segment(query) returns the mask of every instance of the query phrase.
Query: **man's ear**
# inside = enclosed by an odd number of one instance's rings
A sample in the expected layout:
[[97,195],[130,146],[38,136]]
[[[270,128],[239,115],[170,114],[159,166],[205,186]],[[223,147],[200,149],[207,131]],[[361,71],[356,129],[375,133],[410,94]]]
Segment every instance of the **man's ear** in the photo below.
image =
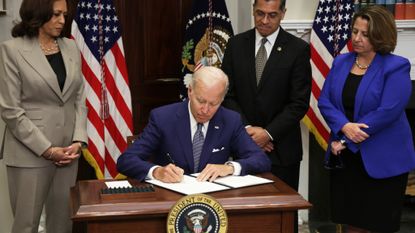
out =
[[188,91],[188,95],[189,97],[192,92],[192,86],[190,85],[189,84],[188,89],[187,93]]
[[285,16],[287,9],[286,7],[283,12],[282,10],[282,15],[281,20],[283,20]]

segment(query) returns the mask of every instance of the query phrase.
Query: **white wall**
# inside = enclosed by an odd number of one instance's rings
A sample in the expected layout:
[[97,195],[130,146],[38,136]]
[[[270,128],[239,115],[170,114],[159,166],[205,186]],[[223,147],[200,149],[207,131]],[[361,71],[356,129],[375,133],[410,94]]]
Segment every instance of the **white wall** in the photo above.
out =
[[284,20],[313,20],[315,15],[316,10],[318,5],[319,0],[286,0],[286,5],[287,11]]
[[410,62],[412,67],[410,72],[412,81],[413,80],[415,80],[415,46],[413,46],[414,37],[415,31],[415,20],[404,20],[406,21],[401,21],[397,23],[398,31],[397,46],[395,49],[394,53],[402,56],[408,58]]
[[[235,34],[245,31],[253,27],[252,14],[252,6],[253,0],[225,0],[227,7],[231,20]],[[287,11],[284,20],[313,20],[318,4],[318,0],[286,0],[286,5]]]
[[251,12],[252,12],[251,7],[252,3],[250,2],[253,0],[225,0],[227,7],[228,12],[230,17],[234,32],[234,34],[238,34],[239,33],[247,30],[251,28],[251,20],[252,16]]

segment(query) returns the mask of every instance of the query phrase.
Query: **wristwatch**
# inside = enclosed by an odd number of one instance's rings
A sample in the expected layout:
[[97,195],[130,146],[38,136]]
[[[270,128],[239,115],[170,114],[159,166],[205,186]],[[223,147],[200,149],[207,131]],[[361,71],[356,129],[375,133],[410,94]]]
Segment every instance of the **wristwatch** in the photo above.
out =
[[230,166],[234,169],[233,170],[232,175],[235,171],[235,168],[232,162],[229,161],[224,164]]

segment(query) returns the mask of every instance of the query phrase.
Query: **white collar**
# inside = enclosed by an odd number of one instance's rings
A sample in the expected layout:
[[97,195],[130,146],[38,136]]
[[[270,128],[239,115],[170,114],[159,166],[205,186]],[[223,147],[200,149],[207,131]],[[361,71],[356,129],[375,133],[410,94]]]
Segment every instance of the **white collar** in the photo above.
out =
[[[192,113],[190,107],[190,99],[188,102],[188,110],[190,121],[190,125],[192,133],[194,129],[194,132],[197,128],[197,122]],[[209,126],[209,121],[208,121],[204,123],[203,122],[203,126],[202,130],[204,133],[207,132],[208,124]]]
[[[278,27],[278,29],[270,35],[266,37],[268,41],[271,45],[271,49],[272,48],[275,42],[280,30],[280,27]],[[261,45],[261,41],[263,37],[258,31],[259,30],[255,29],[255,41],[256,45],[260,46]]]

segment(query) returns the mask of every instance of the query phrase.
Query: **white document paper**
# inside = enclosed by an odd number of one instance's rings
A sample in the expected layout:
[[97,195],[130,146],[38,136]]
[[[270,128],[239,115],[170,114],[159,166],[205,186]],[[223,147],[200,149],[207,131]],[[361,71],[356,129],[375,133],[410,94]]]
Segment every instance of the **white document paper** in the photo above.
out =
[[130,183],[126,180],[122,180],[118,181],[109,181],[105,182],[105,183],[108,189],[109,188],[130,188],[132,187]]
[[211,182],[206,181],[204,182],[197,181],[195,177],[185,175],[184,174],[183,179],[180,183],[165,183],[158,180],[153,179],[151,180],[146,180],[146,182],[171,190],[187,195],[196,194],[207,193],[216,191],[220,191],[230,189],[229,187],[218,184]]
[[246,175],[244,176],[228,176],[215,179],[215,183],[217,183],[232,187],[233,188],[238,188],[256,185],[270,183],[275,182],[272,180],[252,175]]
[[165,183],[155,179],[151,180],[146,180],[146,182],[171,190],[184,194],[188,195],[195,194],[206,193],[225,190],[234,188],[238,188],[256,185],[270,183],[275,181],[251,175],[239,176],[230,176],[218,178],[213,182],[207,182],[209,181],[201,182],[196,180],[196,178],[199,173],[189,175],[184,175],[182,182],[178,183]]

